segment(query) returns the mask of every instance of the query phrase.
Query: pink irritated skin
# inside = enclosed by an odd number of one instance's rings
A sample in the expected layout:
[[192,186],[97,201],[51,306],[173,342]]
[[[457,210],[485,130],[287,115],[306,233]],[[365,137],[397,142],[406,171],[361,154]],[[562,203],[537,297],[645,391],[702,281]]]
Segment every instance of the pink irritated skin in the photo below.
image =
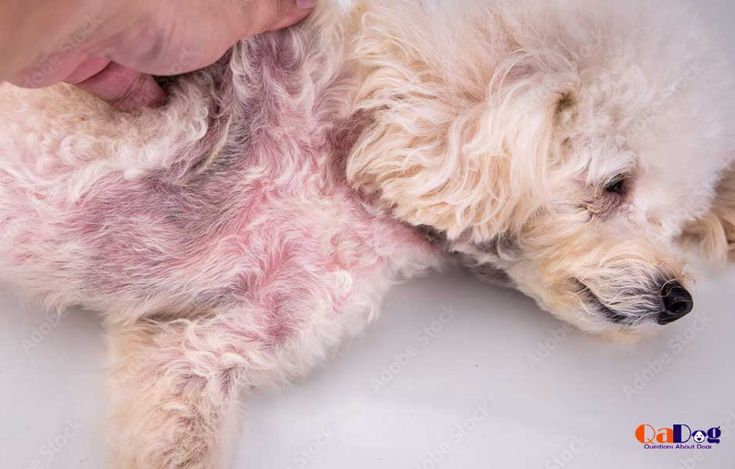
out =
[[[299,92],[298,59],[287,46],[286,34],[275,33],[250,43],[252,61],[245,75],[233,77],[241,83],[225,83],[218,93],[239,103],[212,121],[210,135],[178,158],[179,164],[135,179],[125,179],[115,172],[100,179],[73,208],[66,207],[67,216],[58,223],[60,237],[37,241],[56,244],[55,252],[65,253],[74,245],[74,257],[54,259],[53,268],[72,274],[67,286],[71,297],[93,309],[125,311],[130,321],[144,315],[182,315],[225,308],[242,311],[256,327],[250,332],[270,345],[283,344],[327,302],[335,314],[351,301],[351,292],[363,279],[384,277],[386,270],[395,270],[396,259],[432,256],[432,248],[414,231],[372,208],[346,185],[343,160],[359,134],[354,130],[370,122],[363,115],[338,125],[352,130],[344,134],[333,123],[322,121],[332,115],[320,106],[306,108],[292,98]],[[223,129],[222,122],[231,122],[227,133],[238,138],[224,146],[216,159],[204,163]],[[25,254],[14,256],[18,262],[34,257],[32,245]],[[342,277],[350,277],[353,287],[344,287]]]
[[[326,35],[299,28],[265,35],[243,42],[227,61],[194,75],[181,78],[162,109],[120,114],[105,103],[69,87],[24,94],[17,102],[19,120],[0,143],[0,276],[55,307],[81,306],[105,314],[113,365],[110,371],[114,460],[127,467],[217,467],[227,413],[238,390],[284,383],[305,374],[375,318],[380,301],[392,283],[436,266],[440,255],[418,233],[389,216],[351,189],[345,178],[345,159],[371,117],[360,115],[338,117],[341,74],[334,67],[328,80],[325,54],[333,46]],[[112,66],[97,64],[123,85],[135,78]],[[91,77],[101,73],[93,68],[78,71],[82,86],[97,86]],[[126,98],[110,91],[108,98],[124,105]],[[50,97],[71,100],[66,110]],[[160,95],[151,87],[150,102],[157,102]]]
[[[439,265],[439,253],[410,227],[403,225],[353,191],[346,182],[344,162],[363,128],[371,123],[368,115],[337,118],[339,73],[317,84],[308,82],[307,68],[314,70],[330,42],[305,47],[304,41],[326,40],[320,33],[309,39],[304,30],[297,29],[260,36],[242,43],[230,59],[196,75],[183,77],[162,109],[122,114],[81,92],[59,89],[77,102],[77,110],[42,117],[72,123],[60,129],[49,124],[39,133],[32,118],[0,145],[0,229],[0,275],[54,307],[77,305],[104,313],[110,341],[113,460],[126,467],[220,467],[230,418],[239,389],[273,386],[303,376],[375,318],[380,301],[392,283]],[[94,135],[96,118],[108,119],[99,135]]]

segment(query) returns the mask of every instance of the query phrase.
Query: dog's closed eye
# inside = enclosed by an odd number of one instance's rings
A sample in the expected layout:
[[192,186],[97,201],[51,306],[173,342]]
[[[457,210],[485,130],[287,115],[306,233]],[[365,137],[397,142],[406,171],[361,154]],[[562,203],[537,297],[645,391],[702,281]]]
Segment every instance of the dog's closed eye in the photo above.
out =
[[629,175],[618,175],[605,185],[604,190],[605,194],[611,195],[624,196],[627,194],[629,187]]
[[631,187],[632,177],[628,174],[619,174],[606,182],[595,190],[592,199],[587,201],[582,207],[594,217],[606,217],[612,214],[625,203],[626,199]]

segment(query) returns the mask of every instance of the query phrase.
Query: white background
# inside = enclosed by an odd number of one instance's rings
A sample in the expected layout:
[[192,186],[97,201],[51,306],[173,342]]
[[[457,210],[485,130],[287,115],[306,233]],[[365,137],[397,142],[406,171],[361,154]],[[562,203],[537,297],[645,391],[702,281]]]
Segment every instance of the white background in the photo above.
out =
[[[449,468],[453,469],[666,468],[735,469],[735,339],[735,268],[724,274],[705,274],[696,290],[697,312],[663,330],[661,335],[628,350],[576,332],[538,310],[532,302],[513,292],[487,287],[458,271],[440,274],[397,288],[387,299],[382,318],[364,336],[307,381],[285,390],[258,395],[247,403],[246,428],[237,451],[237,468],[259,469],[314,468]],[[99,322],[93,315],[71,312],[57,322],[50,313],[25,306],[6,293],[0,296],[0,468],[103,468],[105,449],[103,440],[105,343]],[[710,451],[676,452],[644,451],[632,436],[636,425],[645,422],[663,426],[682,422],[694,427],[722,426],[722,444]],[[724,39],[734,43],[735,6],[726,0],[699,0],[699,9],[719,25]]]

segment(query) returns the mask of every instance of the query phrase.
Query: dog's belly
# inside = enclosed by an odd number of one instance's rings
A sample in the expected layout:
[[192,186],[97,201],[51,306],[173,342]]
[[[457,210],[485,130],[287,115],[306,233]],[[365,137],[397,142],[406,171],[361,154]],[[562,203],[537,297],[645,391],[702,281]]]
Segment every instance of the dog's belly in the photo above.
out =
[[164,111],[151,111],[139,117],[120,116],[74,91],[59,89],[34,93],[5,88],[0,93],[3,117],[18,124],[2,131],[0,147],[0,277],[56,306],[80,305],[107,313],[115,321],[157,316],[191,318],[236,312],[246,318],[253,335],[269,344],[281,344],[304,330],[332,339],[358,331],[371,318],[386,287],[400,275],[408,276],[436,262],[434,251],[409,229],[365,205],[328,166],[334,143],[328,136],[331,127],[318,107],[279,102],[289,79],[276,59],[270,59],[278,74],[259,63],[261,76],[239,78],[247,83],[239,90],[242,106],[220,120],[229,122],[229,136],[216,144],[202,145],[213,131],[202,77],[185,86]]

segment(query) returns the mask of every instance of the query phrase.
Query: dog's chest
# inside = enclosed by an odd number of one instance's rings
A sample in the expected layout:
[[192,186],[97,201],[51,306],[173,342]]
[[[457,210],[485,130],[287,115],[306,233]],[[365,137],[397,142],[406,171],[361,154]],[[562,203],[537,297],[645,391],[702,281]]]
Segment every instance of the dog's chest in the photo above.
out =
[[[387,285],[400,274],[410,275],[434,262],[434,252],[411,230],[364,204],[346,185],[338,162],[355,136],[335,131],[331,116],[317,100],[300,100],[295,97],[325,92],[302,80],[295,64],[303,62],[288,51],[288,35],[250,44],[242,74],[234,78],[230,98],[237,103],[222,120],[228,121],[227,137],[217,144],[174,149],[181,154],[165,156],[174,162],[129,178],[118,170],[95,175],[80,198],[60,201],[47,195],[59,185],[49,187],[12,178],[8,170],[5,192],[17,188],[27,195],[1,207],[4,222],[27,234],[5,240],[6,270],[16,272],[34,292],[60,297],[59,302],[76,303],[130,317],[156,313],[187,314],[191,312],[234,309],[255,316],[270,339],[278,342],[306,323],[337,313],[370,315]],[[64,168],[73,179],[90,170],[81,164]],[[30,238],[27,227],[44,226]],[[28,190],[39,192],[41,197],[27,198]],[[52,144],[42,151],[54,158]],[[174,101],[172,109],[185,106]],[[28,164],[17,158],[14,164]]]
[[86,265],[95,267],[87,272],[87,285],[112,295],[133,286],[145,295],[160,295],[183,306],[213,307],[226,303],[253,302],[272,309],[284,308],[292,297],[318,295],[327,298],[337,309],[352,290],[346,287],[378,272],[389,275],[389,265],[410,262],[410,249],[422,250],[423,246],[410,230],[366,207],[346,186],[327,179],[319,166],[307,162],[282,166],[277,163],[279,156],[290,157],[274,150],[270,161],[264,161],[264,155],[272,151],[253,144],[242,157],[225,157],[184,182],[170,183],[162,174],[135,181],[119,181],[108,185],[87,198],[73,221],[75,234],[85,246]]

